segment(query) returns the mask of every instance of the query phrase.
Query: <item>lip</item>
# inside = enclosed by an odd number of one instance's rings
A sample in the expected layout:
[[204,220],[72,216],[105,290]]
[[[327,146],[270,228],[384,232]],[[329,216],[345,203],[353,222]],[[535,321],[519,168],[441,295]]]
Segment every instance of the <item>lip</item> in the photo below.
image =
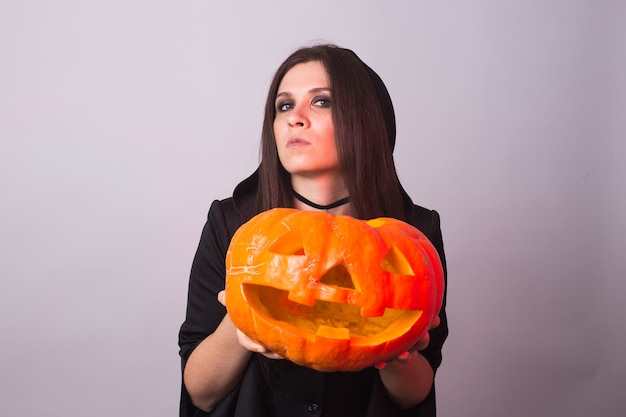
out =
[[287,140],[286,145],[287,148],[294,147],[298,147],[307,146],[311,144],[309,141],[300,137],[291,137]]

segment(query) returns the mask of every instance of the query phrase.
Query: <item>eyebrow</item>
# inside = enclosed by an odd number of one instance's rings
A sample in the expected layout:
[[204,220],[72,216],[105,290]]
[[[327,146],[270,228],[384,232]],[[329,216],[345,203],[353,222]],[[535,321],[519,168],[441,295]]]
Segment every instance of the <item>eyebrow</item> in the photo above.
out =
[[[307,92],[311,93],[315,93],[324,91],[329,92],[330,92],[331,89],[328,87],[318,87],[311,89]],[[288,97],[292,95],[290,92],[281,92],[277,94],[276,98],[286,96]]]

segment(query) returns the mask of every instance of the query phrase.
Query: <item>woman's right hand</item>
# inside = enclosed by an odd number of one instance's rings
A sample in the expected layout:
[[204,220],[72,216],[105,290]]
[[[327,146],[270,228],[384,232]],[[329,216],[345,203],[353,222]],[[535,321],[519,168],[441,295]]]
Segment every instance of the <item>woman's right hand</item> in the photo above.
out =
[[[277,354],[272,351],[266,349],[265,347],[246,335],[237,328],[237,337],[240,345],[249,351],[258,353],[270,359],[284,359],[283,357]],[[221,290],[217,296],[218,300],[221,304],[225,305],[225,291]]]

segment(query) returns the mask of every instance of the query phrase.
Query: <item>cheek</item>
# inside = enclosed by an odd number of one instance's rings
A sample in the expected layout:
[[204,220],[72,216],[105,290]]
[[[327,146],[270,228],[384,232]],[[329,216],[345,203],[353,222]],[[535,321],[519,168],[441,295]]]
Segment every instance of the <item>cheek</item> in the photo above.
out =
[[334,166],[339,166],[340,163],[336,144],[334,137],[333,137],[332,141],[329,141],[327,156],[328,160],[326,161]]
[[273,124],[273,129],[274,137],[276,142],[278,141],[279,131],[279,122],[277,118],[275,118]]
[[276,150],[278,154],[279,160],[284,167],[284,157],[282,148],[280,145],[280,131],[279,127],[280,125],[279,121],[275,118],[273,125],[274,142],[276,147]]
[[332,150],[335,155],[337,154],[336,149],[337,149],[336,144],[336,139],[335,135],[334,126],[332,122],[332,120],[327,120],[325,124],[323,126],[323,134],[326,139],[327,147]]
[[325,133],[326,136],[332,138],[334,143],[335,134],[334,131],[334,125],[332,119],[332,117],[328,116],[321,124]]

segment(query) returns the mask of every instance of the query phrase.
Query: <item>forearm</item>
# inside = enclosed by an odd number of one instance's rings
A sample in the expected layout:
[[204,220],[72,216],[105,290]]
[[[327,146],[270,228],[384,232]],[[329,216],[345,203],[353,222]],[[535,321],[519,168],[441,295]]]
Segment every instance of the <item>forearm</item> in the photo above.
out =
[[192,352],[186,364],[183,375],[184,383],[194,405],[204,411],[209,411],[236,386],[251,356],[251,352],[240,346],[236,334],[236,328],[227,314],[214,333],[205,338]]
[[388,362],[384,368],[380,370],[380,377],[386,389],[389,396],[396,404],[402,408],[408,408],[418,404],[424,400],[429,394],[433,384],[434,376],[433,370],[426,358],[414,350],[410,355],[408,362],[404,363],[397,360]]

